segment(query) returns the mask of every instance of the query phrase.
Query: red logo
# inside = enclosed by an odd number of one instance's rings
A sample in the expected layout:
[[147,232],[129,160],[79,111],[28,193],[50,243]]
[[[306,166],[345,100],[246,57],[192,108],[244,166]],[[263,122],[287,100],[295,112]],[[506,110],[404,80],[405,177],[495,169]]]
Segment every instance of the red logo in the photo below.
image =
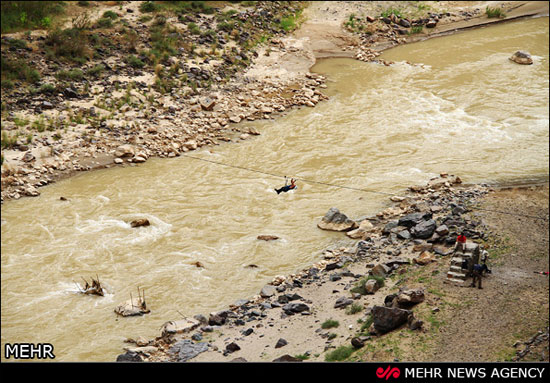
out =
[[381,367],[377,368],[376,373],[377,377],[380,378],[385,378],[387,381],[390,377],[397,378],[400,376],[400,372],[399,368],[395,367],[388,366],[385,370]]

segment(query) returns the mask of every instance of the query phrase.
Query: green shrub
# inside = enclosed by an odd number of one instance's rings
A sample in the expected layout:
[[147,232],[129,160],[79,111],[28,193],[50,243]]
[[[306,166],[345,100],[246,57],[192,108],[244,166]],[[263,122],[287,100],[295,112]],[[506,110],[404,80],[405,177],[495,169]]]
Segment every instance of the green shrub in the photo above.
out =
[[105,66],[101,64],[98,64],[91,68],[86,71],[86,74],[90,76],[97,77],[104,71],[105,67]]
[[10,46],[14,47],[18,49],[24,49],[28,46],[26,41],[24,40],[17,39],[13,38],[14,39],[10,39],[6,40],[6,43]]
[[321,328],[324,329],[334,328],[339,326],[339,322],[336,320],[329,319],[322,323]]
[[152,1],[146,1],[140,5],[139,10],[144,13],[153,12],[159,10],[159,5]]
[[145,65],[145,63],[134,55],[130,55],[127,59],[127,64],[134,68],[143,68]]
[[102,18],[108,18],[114,20],[118,18],[118,15],[114,12],[109,10],[109,11],[104,12],[104,15],[103,13]]
[[47,83],[46,84],[42,84],[38,90],[39,93],[53,93],[55,90],[56,89],[54,85]]
[[57,73],[56,76],[59,80],[66,80],[75,81],[82,80],[84,77],[84,73],[81,69],[77,68],[73,68],[75,69],[66,70],[62,70]]
[[87,46],[88,40],[87,36],[83,29],[73,27],[65,30],[55,29],[49,32],[46,38],[45,44],[52,51],[51,56],[56,57],[63,57],[72,61],[82,63],[90,52]]
[[389,7],[391,8],[389,8],[381,13],[381,16],[384,17],[389,18],[392,14],[396,16],[397,17],[401,18],[403,17],[400,10],[396,9]]
[[296,19],[292,16],[290,16],[288,17],[282,18],[280,22],[280,26],[284,31],[288,32],[292,30],[296,27],[295,20]]
[[486,14],[488,18],[502,18],[506,17],[506,15],[502,10],[501,8],[490,8],[488,5],[486,8]]
[[346,309],[346,314],[351,315],[355,314],[362,311],[363,310],[363,306],[355,303],[351,305]]
[[409,34],[415,34],[422,33],[423,31],[423,26],[421,25],[414,25],[416,26],[412,26],[410,31]]
[[[4,81],[21,80],[32,84],[38,82],[40,79],[40,74],[37,70],[30,66],[23,60],[10,60],[1,55],[1,64],[2,80]],[[11,82],[5,82],[2,86],[7,89],[9,88]]]
[[63,1],[1,1],[1,32],[2,34],[24,29],[39,27],[48,27],[51,23],[51,15],[63,14],[65,5]]
[[99,18],[101,19],[97,20],[96,25],[101,28],[108,28],[112,26],[112,19],[108,18]]
[[201,33],[200,30],[200,28],[193,22],[191,22],[187,24],[188,30],[193,34],[197,35]]
[[329,362],[336,361],[342,361],[350,357],[354,350],[353,346],[349,345],[351,346],[342,346],[338,348],[333,351],[326,354],[325,357],[325,361]]

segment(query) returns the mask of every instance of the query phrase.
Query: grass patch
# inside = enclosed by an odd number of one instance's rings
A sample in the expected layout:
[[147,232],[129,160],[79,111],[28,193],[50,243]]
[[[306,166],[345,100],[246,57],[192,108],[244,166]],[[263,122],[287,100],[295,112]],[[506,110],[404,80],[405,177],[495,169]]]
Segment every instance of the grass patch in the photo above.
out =
[[486,14],[488,18],[503,18],[507,16],[501,8],[492,8],[488,6],[486,8]]
[[347,359],[351,356],[355,349],[351,345],[349,346],[342,346],[338,348],[333,351],[326,354],[325,357],[325,362],[342,361]]
[[134,55],[130,55],[127,59],[127,64],[134,68],[143,68],[145,65],[145,63],[140,59]]
[[3,131],[1,137],[1,148],[4,149],[9,149],[13,148],[18,145],[17,144],[17,135],[9,135],[7,132]]
[[411,29],[409,33],[410,35],[414,34],[418,34],[423,32],[423,25],[415,25],[411,27]]
[[324,329],[335,328],[339,326],[339,322],[336,320],[329,319],[322,323],[321,328]]
[[389,18],[392,14],[399,18],[401,18],[403,17],[401,11],[397,9],[390,7],[381,13],[381,16],[387,18]]
[[9,33],[21,30],[47,27],[51,26],[52,16],[63,14],[65,6],[64,1],[1,1],[1,34]]
[[84,77],[84,73],[81,69],[77,68],[73,68],[75,69],[66,70],[62,70],[60,71],[56,74],[56,78],[59,80],[78,81],[83,79]]
[[374,319],[372,315],[368,315],[365,320],[361,323],[360,332],[361,333],[363,334],[368,331],[368,330],[373,323]]
[[346,314],[351,315],[361,312],[363,310],[363,306],[359,304],[353,303],[352,305],[348,306],[346,310]]
[[1,65],[2,88],[9,88],[10,82],[12,88],[14,84],[13,85],[12,81],[17,80],[25,81],[25,82],[33,84],[39,81],[41,77],[39,72],[35,69],[27,64],[24,60],[10,60],[1,55],[1,60],[0,67]]
[[75,27],[64,30],[58,29],[51,30],[48,34],[45,41],[47,56],[52,59],[61,57],[71,61],[76,62],[81,64],[87,60],[91,53],[88,45],[88,36],[81,27]]

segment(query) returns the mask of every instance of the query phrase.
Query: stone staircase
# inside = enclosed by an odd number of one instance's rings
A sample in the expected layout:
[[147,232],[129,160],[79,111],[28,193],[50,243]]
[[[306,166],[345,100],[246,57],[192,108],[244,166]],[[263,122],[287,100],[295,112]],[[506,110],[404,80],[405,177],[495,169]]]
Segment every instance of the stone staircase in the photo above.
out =
[[464,286],[465,282],[468,277],[469,272],[468,269],[463,269],[462,266],[464,260],[468,260],[470,265],[472,265],[479,262],[479,245],[474,243],[467,243],[466,247],[464,252],[456,251],[453,255],[451,259],[451,264],[445,280],[444,282],[458,286]]

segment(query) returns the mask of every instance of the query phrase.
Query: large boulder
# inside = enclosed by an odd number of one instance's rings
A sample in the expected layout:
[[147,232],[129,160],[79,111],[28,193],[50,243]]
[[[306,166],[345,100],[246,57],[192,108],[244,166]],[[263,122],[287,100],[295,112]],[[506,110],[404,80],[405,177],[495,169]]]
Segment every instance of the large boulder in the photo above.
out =
[[340,212],[337,208],[330,208],[329,210],[318,224],[317,226],[321,229],[326,230],[338,231],[340,232],[352,230],[358,227],[357,223],[349,218],[344,214]]
[[531,56],[528,52],[522,51],[517,51],[509,58],[510,60],[523,65],[528,65],[533,64],[533,60]]
[[374,306],[371,311],[371,313],[373,320],[373,325],[376,332],[380,334],[384,334],[397,328],[406,323],[411,312],[408,310],[392,307],[378,306]]
[[415,226],[411,229],[411,235],[415,237],[416,238],[426,239],[431,237],[434,232],[436,228],[436,222],[432,219],[430,219],[426,221],[422,221]]

